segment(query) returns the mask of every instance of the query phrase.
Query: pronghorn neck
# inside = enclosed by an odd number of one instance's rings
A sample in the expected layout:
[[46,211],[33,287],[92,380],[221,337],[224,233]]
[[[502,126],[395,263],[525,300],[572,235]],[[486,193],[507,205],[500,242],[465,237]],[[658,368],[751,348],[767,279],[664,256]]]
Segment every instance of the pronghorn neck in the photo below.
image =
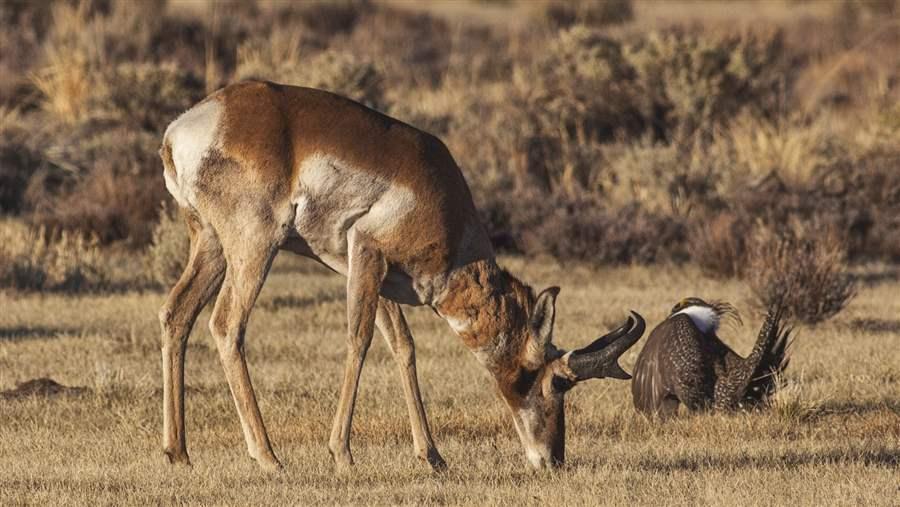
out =
[[515,363],[523,347],[519,342],[528,335],[524,331],[527,325],[529,311],[534,301],[534,295],[530,288],[502,269],[492,259],[474,262],[453,271],[448,278],[446,295],[435,308],[484,366],[496,374]]

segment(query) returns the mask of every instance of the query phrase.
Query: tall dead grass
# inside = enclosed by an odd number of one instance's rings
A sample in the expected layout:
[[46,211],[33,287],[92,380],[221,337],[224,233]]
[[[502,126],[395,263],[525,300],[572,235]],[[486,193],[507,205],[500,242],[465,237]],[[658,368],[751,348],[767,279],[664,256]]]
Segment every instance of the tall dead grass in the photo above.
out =
[[791,188],[812,188],[835,166],[839,155],[838,141],[830,130],[831,119],[826,116],[819,117],[810,122],[782,120],[773,122],[750,116],[743,116],[729,128],[730,144],[733,148],[734,158],[738,170],[746,175],[745,183],[759,182],[772,176]]
[[147,269],[149,255],[124,248],[104,247],[97,237],[70,231],[49,229],[43,226],[36,227],[15,219],[0,219],[0,292],[6,289],[24,293],[36,291],[47,292],[58,292],[70,294],[134,290],[139,291],[154,287],[152,272]]
[[2,221],[0,225],[0,285],[25,290],[71,291],[87,290],[100,287],[107,282],[103,258],[96,239],[64,232],[53,238],[44,228],[34,229],[13,221]]
[[168,289],[174,286],[183,272],[189,255],[190,241],[186,226],[179,213],[171,208],[164,206],[158,223],[154,229],[151,242],[147,249],[147,256],[148,270],[151,277],[159,286]]

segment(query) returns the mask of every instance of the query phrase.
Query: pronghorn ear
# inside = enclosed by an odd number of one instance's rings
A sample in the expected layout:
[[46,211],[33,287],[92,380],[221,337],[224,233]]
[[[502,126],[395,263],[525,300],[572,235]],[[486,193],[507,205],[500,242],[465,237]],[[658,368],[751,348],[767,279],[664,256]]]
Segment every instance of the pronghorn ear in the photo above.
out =
[[540,293],[535,304],[532,314],[530,322],[538,346],[545,346],[552,341],[553,328],[555,319],[555,302],[560,290],[561,289],[555,286],[546,289]]

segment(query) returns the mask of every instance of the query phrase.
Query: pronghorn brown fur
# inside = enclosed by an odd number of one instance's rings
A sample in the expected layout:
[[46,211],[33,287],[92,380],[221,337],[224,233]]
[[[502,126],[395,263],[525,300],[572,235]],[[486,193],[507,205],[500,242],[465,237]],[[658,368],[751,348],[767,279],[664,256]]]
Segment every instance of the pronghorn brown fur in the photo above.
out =
[[537,468],[563,462],[563,395],[576,381],[607,376],[627,378],[615,360],[641,336],[644,321],[638,316],[583,350],[566,353],[551,344],[557,287],[538,294],[499,267],[462,175],[446,147],[437,138],[352,101],[324,91],[259,82],[245,82],[220,90],[183,114],[167,128],[161,150],[167,187],[186,214],[191,237],[190,260],[161,310],[164,393],[164,450],[172,462],[188,463],[184,427],[184,354],[188,336],[199,311],[216,295],[210,323],[251,456],[265,468],[279,467],[260,414],[244,356],[244,335],[250,312],[276,253],[282,248],[312,258],[347,277],[348,347],[342,386],[328,448],[338,466],[351,465],[350,432],[360,373],[376,326],[387,341],[397,359],[409,411],[416,454],[436,468],[444,464],[430,433],[416,377],[414,345],[399,304],[428,305],[446,320],[494,377],[509,407],[529,461]]

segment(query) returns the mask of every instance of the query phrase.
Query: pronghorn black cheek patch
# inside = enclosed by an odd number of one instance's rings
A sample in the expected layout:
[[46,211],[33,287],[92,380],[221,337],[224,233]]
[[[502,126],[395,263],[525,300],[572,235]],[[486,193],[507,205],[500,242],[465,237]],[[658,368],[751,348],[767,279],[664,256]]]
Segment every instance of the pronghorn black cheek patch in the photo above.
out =
[[554,392],[565,392],[571,389],[576,383],[565,377],[554,375],[551,382],[552,388]]
[[516,380],[513,385],[514,392],[523,397],[527,395],[530,392],[534,385],[538,375],[538,370],[528,370],[520,367]]

